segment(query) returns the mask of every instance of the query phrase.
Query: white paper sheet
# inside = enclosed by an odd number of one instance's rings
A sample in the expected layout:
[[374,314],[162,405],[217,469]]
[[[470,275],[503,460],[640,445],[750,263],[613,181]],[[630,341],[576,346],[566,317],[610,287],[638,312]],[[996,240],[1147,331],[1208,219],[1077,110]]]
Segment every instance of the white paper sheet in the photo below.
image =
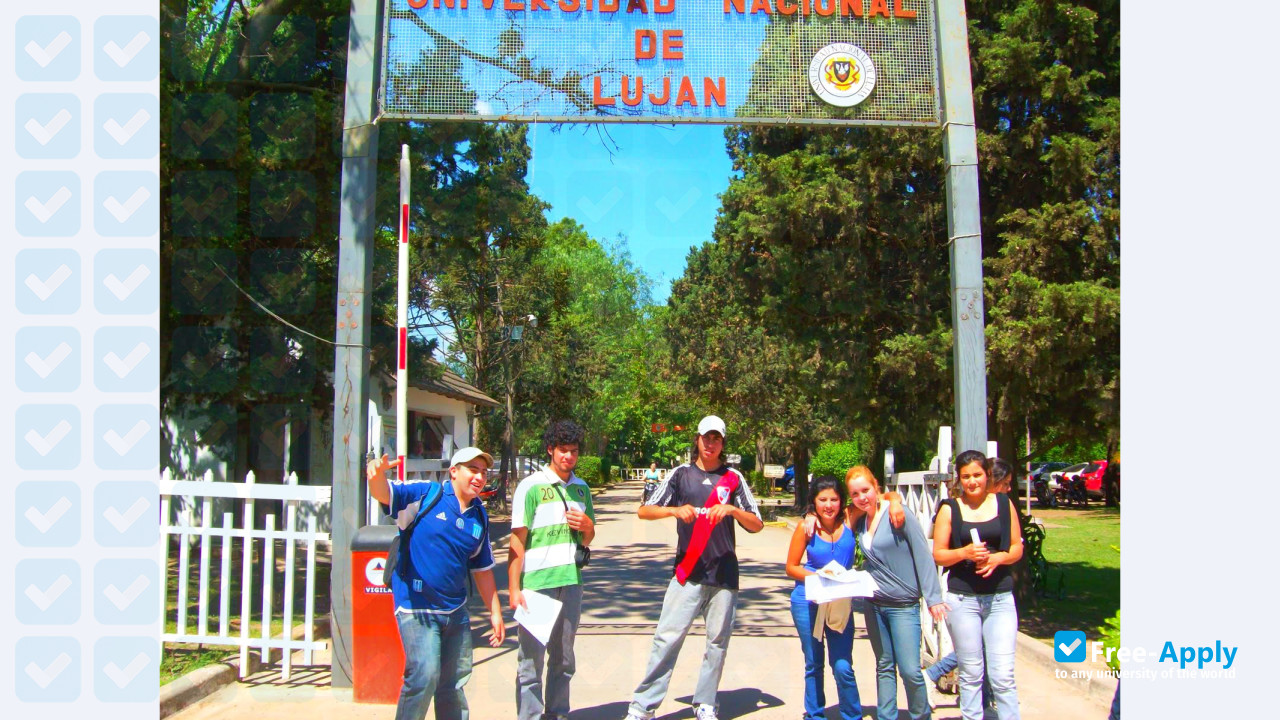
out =
[[806,577],[805,582],[806,599],[810,602],[822,604],[840,598],[871,597],[879,587],[868,572],[844,568],[833,561],[813,575]]
[[561,602],[541,593],[525,589],[522,593],[527,609],[517,606],[514,616],[517,622],[544,645],[548,643],[554,624],[560,613],[562,606]]

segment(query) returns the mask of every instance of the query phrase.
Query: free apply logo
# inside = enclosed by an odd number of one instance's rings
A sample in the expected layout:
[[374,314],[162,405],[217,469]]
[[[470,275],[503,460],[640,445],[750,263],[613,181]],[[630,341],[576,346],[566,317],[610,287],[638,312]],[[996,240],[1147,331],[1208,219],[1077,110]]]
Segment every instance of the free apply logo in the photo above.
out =
[[[1086,655],[1086,639],[1084,631],[1056,631],[1054,638],[1054,652],[1055,660],[1059,662],[1070,663],[1084,662]],[[1100,645],[1102,643],[1094,643]]]
[[[1121,664],[1145,662],[1148,656],[1155,654],[1144,648],[1106,648],[1101,641],[1088,642],[1084,631],[1063,630],[1054,633],[1054,658],[1061,663],[1082,663],[1088,658],[1095,662],[1110,661],[1114,656]],[[1197,670],[1231,670],[1240,647],[1224,645],[1219,639],[1213,646],[1177,646],[1171,641],[1166,641],[1159,652],[1157,663],[1177,664],[1179,671],[1186,670],[1188,665],[1195,664]]]

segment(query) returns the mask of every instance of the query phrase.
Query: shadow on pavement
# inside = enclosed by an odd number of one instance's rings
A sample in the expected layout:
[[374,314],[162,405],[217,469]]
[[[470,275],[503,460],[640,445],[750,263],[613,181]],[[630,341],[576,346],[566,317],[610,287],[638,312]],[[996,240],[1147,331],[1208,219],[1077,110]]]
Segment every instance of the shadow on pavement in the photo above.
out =
[[[784,703],[778,698],[753,688],[740,688],[729,690],[721,690],[717,697],[720,703],[719,714],[723,720],[729,720],[765,709],[781,707]],[[621,720],[626,717],[630,701],[620,701],[572,711],[570,715],[571,720]],[[674,700],[687,706],[659,716],[655,720],[688,720],[695,717],[692,696],[686,696]]]

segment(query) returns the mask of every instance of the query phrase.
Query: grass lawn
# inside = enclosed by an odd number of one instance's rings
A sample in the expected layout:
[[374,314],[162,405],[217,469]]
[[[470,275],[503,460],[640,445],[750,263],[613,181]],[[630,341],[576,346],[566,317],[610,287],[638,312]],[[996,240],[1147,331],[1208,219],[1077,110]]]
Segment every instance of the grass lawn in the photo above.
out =
[[1037,599],[1032,607],[1019,607],[1019,630],[1048,643],[1056,630],[1083,630],[1092,638],[1096,629],[1120,607],[1120,509],[1097,506],[1086,509],[1033,509],[1033,516],[1045,524],[1044,556],[1047,562],[1046,594]]

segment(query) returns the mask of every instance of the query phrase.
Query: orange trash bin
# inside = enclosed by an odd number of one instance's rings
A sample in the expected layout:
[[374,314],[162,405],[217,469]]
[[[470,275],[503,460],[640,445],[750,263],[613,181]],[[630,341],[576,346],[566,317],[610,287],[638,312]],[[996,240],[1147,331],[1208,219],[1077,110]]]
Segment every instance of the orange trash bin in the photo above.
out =
[[353,537],[351,552],[353,634],[352,638],[353,700],[358,703],[379,704],[396,704],[403,684],[404,655],[394,611],[394,603],[391,589],[382,585],[382,577],[389,545],[399,531],[395,525],[373,525],[359,528]]

